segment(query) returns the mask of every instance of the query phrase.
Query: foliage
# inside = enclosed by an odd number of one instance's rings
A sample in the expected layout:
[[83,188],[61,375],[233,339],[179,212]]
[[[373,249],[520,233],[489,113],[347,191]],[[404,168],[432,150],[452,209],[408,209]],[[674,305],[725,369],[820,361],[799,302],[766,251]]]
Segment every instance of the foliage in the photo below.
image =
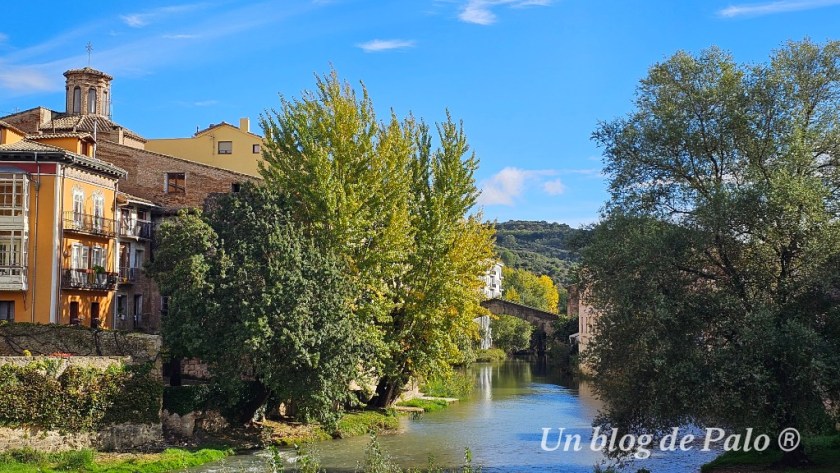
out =
[[476,358],[475,362],[498,362],[503,361],[507,358],[507,354],[504,350],[497,348],[492,348],[484,350],[480,350]]
[[[247,391],[252,402],[242,410],[249,416],[265,401],[272,399],[276,402],[291,401],[299,418],[334,423],[341,414],[335,406],[349,400],[348,384],[356,375],[360,362],[359,319],[349,316],[352,286],[343,273],[343,265],[330,254],[316,246],[291,219],[287,197],[267,187],[245,184],[239,192],[219,197],[205,215],[185,212],[161,224],[159,254],[148,270],[159,283],[162,293],[170,296],[170,312],[163,324],[163,336],[180,354],[198,357],[211,365],[214,374],[213,383],[233,403]],[[249,391],[248,377],[253,377],[260,389]]]
[[507,353],[513,353],[522,350],[530,348],[531,336],[534,327],[528,322],[519,318],[507,315],[498,315],[491,318],[491,329],[493,344],[495,347]]
[[203,449],[193,452],[180,449],[168,449],[160,453],[152,454],[120,455],[112,458],[108,456],[98,455],[89,450],[71,451],[56,453],[46,453],[25,449],[0,452],[0,469],[5,472],[24,473],[86,472],[93,473],[162,473],[181,470],[219,460],[233,453],[232,450]]
[[441,410],[448,407],[449,403],[444,399],[427,399],[416,398],[403,401],[397,403],[398,406],[422,408],[425,412],[432,412]]
[[210,401],[210,390],[208,385],[200,384],[195,385],[173,386],[165,386],[163,392],[163,408],[171,414],[175,413],[181,415],[196,411],[204,410]]
[[[807,41],[789,44],[775,53],[768,64],[740,65],[716,48],[694,56],[681,52],[652,68],[637,90],[636,110],[627,117],[602,124],[593,136],[605,150],[611,197],[604,218],[585,254],[583,276],[601,313],[588,359],[597,373],[597,390],[609,407],[601,423],[634,430],[655,430],[685,423],[746,428],[775,435],[787,426],[815,434],[828,424],[825,406],[840,404],[840,205],[840,41],[819,45]],[[786,458],[802,457],[799,450]]]
[[444,375],[439,375],[431,377],[422,384],[421,390],[425,395],[433,397],[440,397],[464,399],[472,392],[475,386],[475,379],[467,373],[459,371],[454,371]]
[[570,272],[572,267],[580,258],[580,248],[585,243],[588,232],[586,229],[574,229],[565,224],[536,221],[508,221],[496,224],[496,244],[501,258],[506,266],[529,271],[533,273],[548,275],[559,287],[570,283]]
[[372,410],[364,410],[366,411],[349,412],[344,414],[337,424],[336,430],[333,434],[334,437],[342,438],[386,430],[396,431],[399,426],[399,421],[392,411],[384,412]]
[[526,270],[506,266],[502,268],[503,284],[503,298],[507,300],[553,313],[559,313],[560,292],[566,293],[565,288],[557,288],[551,278],[545,275],[539,276]]
[[352,314],[363,324],[369,365],[381,376],[374,403],[381,406],[389,405],[412,376],[446,372],[451,364],[464,358],[458,353],[478,336],[474,317],[487,313],[481,306],[481,278],[493,259],[492,230],[481,223],[480,215],[468,215],[479,194],[474,181],[477,159],[470,153],[462,127],[448,118],[436,127],[436,147],[428,125],[410,116],[401,120],[393,114],[384,122],[378,121],[365,87],[359,95],[333,71],[329,76],[318,77],[316,89],[295,100],[282,100],[280,111],[272,111],[261,119],[265,135],[263,177],[269,186],[286,190],[291,197],[292,217],[324,248],[339,255],[357,286]]
[[37,427],[74,432],[93,431],[107,425],[130,422],[137,423],[159,423],[160,396],[162,388],[160,380],[153,376],[149,366],[116,366],[104,371],[98,369],[69,366],[59,373],[60,360],[38,360],[23,366],[6,365],[0,366],[0,390],[3,394],[3,401],[0,405],[0,425],[8,427]]

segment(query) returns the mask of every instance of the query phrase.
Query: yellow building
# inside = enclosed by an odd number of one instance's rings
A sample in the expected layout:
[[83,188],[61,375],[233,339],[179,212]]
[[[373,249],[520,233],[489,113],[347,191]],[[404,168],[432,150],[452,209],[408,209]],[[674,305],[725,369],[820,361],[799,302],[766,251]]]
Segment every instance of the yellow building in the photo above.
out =
[[198,130],[193,137],[187,138],[155,139],[147,140],[145,146],[146,150],[187,159],[193,161],[258,177],[258,163],[262,161],[261,149],[262,145],[262,137],[250,132],[250,120],[246,118],[241,118],[239,128],[225,122],[213,125],[203,130]]
[[124,170],[94,157],[94,138],[88,133],[58,133],[26,136],[20,129],[0,121],[0,320],[12,320],[17,322],[79,324],[98,327],[112,327],[112,306],[117,283],[117,181],[127,175]]

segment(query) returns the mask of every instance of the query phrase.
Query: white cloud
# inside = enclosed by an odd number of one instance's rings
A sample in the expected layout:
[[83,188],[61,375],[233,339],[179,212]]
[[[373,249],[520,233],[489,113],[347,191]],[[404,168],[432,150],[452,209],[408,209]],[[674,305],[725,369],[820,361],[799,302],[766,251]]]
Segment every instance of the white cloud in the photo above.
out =
[[840,0],[780,0],[771,2],[747,4],[732,5],[718,11],[718,15],[725,18],[730,18],[742,16],[758,16],[788,12],[806,10],[820,8],[835,5],[840,5]]
[[203,107],[215,105],[219,103],[218,100],[214,100],[213,99],[209,100],[206,100],[193,102],[193,106],[199,107]]
[[533,6],[548,6],[552,0],[467,0],[457,17],[464,22],[482,25],[489,25],[497,22],[497,15],[493,12],[493,8],[499,6],[505,6],[515,8],[519,8]]
[[203,4],[185,4],[181,5],[175,5],[158,8],[139,13],[135,13],[120,15],[120,19],[128,26],[134,28],[141,28],[148,25],[154,20],[163,17],[167,17],[171,15],[193,11],[203,7]]
[[409,40],[392,39],[388,40],[375,39],[364,43],[357,44],[357,46],[366,52],[378,52],[390,50],[410,48],[415,46],[415,41]]
[[543,189],[547,194],[552,195],[559,195],[565,192],[566,188],[561,179],[557,179],[549,181],[543,183]]
[[552,170],[525,170],[513,167],[506,167],[483,183],[481,194],[478,200],[479,204],[484,205],[503,205],[512,206],[517,198],[522,195],[527,181],[555,174],[556,172]]
[[185,39],[195,39],[199,37],[198,35],[190,34],[166,34],[162,36],[165,39],[174,39],[178,40]]
[[6,89],[21,92],[46,91],[56,89],[55,85],[51,79],[42,72],[26,68],[12,68],[11,70],[4,67],[0,74],[0,89]]

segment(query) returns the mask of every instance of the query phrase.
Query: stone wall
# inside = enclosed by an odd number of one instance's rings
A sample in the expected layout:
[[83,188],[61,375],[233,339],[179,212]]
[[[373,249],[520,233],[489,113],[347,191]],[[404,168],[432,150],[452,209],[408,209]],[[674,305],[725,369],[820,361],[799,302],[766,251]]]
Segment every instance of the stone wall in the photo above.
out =
[[24,323],[0,324],[0,356],[22,356],[26,350],[33,355],[67,354],[77,356],[130,357],[131,363],[141,364],[151,362],[160,365],[161,337],[157,335],[111,331],[102,331],[92,330],[84,327],[53,325],[41,325]]
[[203,380],[208,380],[212,377],[207,363],[195,358],[181,360],[181,374],[186,377]]
[[101,451],[128,451],[140,448],[147,449],[163,446],[163,439],[162,426],[158,424],[131,424],[125,423],[111,426],[98,432],[89,432],[69,433],[32,427],[22,428],[14,428],[0,427],[0,451],[12,449],[29,448],[49,452],[54,452],[83,449],[93,449]]

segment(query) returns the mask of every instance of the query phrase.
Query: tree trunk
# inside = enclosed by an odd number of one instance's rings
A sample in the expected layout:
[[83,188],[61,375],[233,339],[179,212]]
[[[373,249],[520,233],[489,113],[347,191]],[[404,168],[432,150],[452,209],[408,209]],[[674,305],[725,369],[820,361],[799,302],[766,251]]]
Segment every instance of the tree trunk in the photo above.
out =
[[397,378],[387,376],[383,376],[378,382],[375,395],[368,404],[372,407],[386,408],[393,404],[400,392],[404,384],[402,381]]
[[810,458],[806,454],[805,449],[801,442],[800,442],[799,446],[795,449],[789,452],[783,452],[782,458],[771,466],[771,468],[781,468],[800,467],[809,466],[814,464]]
[[252,394],[252,396],[242,408],[242,411],[239,419],[241,424],[247,424],[253,421],[256,413],[267,401],[269,397],[269,391],[263,384],[258,382],[257,387]]

